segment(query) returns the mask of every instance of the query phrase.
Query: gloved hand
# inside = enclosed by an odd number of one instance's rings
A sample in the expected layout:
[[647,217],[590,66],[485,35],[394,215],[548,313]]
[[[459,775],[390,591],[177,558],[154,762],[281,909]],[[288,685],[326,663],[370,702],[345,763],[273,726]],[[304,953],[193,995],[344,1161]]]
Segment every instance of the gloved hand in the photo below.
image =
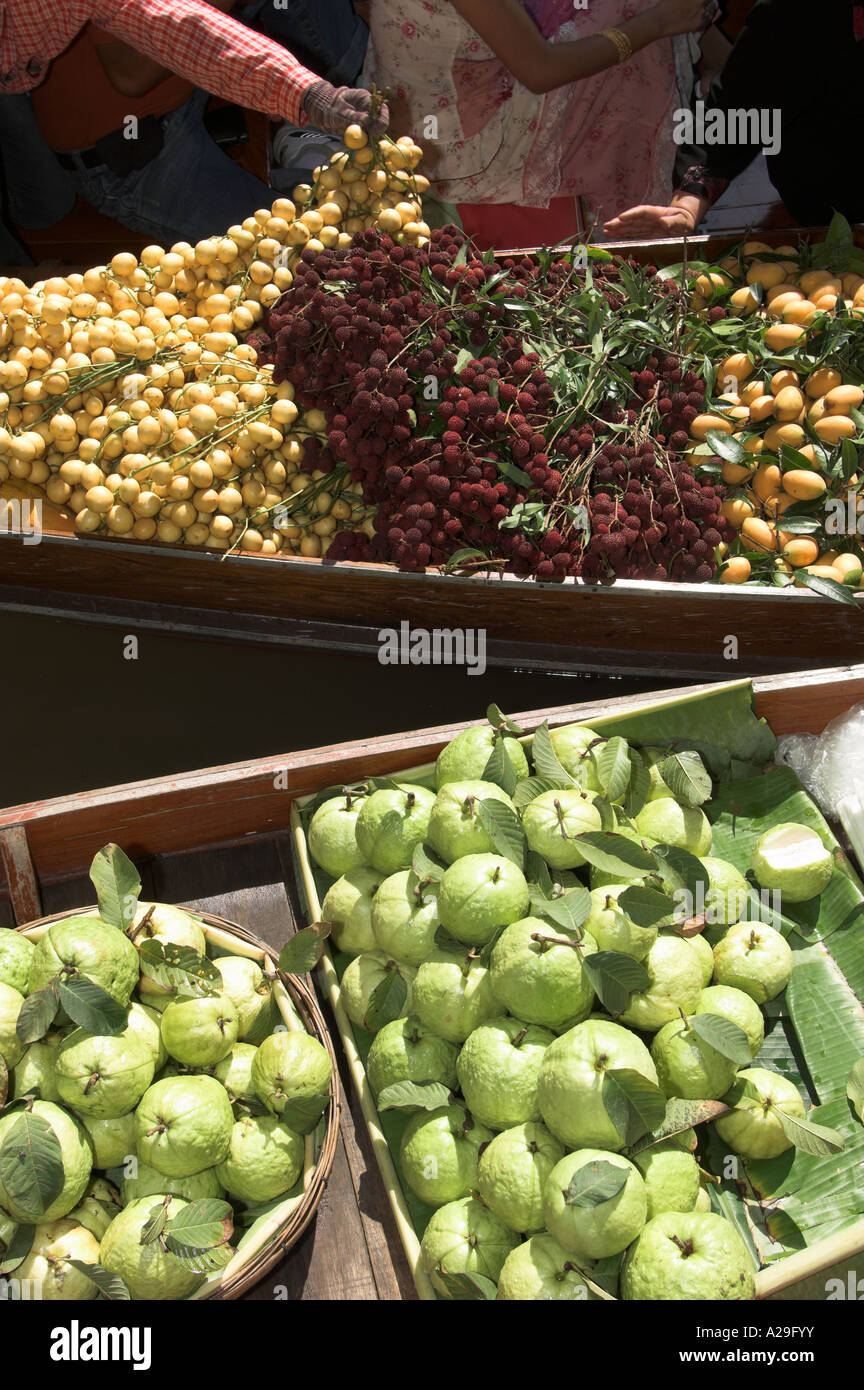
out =
[[343,87],[335,88],[323,79],[312,85],[306,92],[303,103],[303,109],[312,125],[337,136],[343,135],[347,126],[357,123],[375,137],[379,137],[385,133],[389,122],[389,111],[385,103],[374,120],[371,115],[372,95],[367,90]]

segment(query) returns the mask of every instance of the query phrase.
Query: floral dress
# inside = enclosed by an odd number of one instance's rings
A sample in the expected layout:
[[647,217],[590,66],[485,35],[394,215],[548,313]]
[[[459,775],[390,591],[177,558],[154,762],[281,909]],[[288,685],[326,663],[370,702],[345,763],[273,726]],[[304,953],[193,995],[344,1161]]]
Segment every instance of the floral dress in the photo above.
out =
[[[412,135],[427,147],[434,142],[433,191],[447,202],[462,204],[511,204],[544,209],[555,198],[580,196],[599,218],[640,203],[667,202],[674,158],[672,113],[677,104],[673,42],[661,39],[623,64],[545,95],[534,95],[518,82],[447,0],[372,0],[371,37],[362,81],[388,89],[410,109]],[[589,0],[588,8],[575,8],[573,0],[521,0],[546,38],[555,43],[583,38],[619,24],[648,7],[647,0]]]

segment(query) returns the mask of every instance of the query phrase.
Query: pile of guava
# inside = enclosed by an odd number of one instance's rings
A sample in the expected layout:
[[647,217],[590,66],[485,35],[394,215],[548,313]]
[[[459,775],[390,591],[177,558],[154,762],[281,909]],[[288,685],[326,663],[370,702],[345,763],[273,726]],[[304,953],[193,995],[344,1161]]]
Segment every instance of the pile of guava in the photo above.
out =
[[785,889],[796,903],[823,892],[832,872],[832,857],[815,832],[793,824],[769,830],[757,842],[747,875],[713,852],[711,765],[691,743],[643,746],[578,725],[536,729],[532,740],[492,705],[485,724],[464,729],[442,750],[432,775],[415,780],[382,778],[322,793],[307,808],[308,850],[330,881],[322,907],[341,973],[341,1001],[359,1039],[367,1036],[366,1078],[380,1110],[404,1112],[397,1161],[403,1183],[416,1200],[422,1266],[441,1297],[517,1299],[752,1299],[757,1262],[716,1199],[704,1141],[711,1125],[729,1153],[747,1159],[780,1156],[808,1130],[804,1101],[795,1084],[759,1061],[765,1030],[762,1006],[782,995],[795,962],[775,911]]
[[175,906],[139,901],[140,881],[130,860],[113,844],[98,853],[91,869],[99,910],[54,921],[37,937],[0,929],[0,1267],[4,1276],[36,1284],[42,1300],[186,1298],[231,1261],[244,1230],[302,1185],[307,1135],[316,1128],[329,1100],[331,1064],[327,1050],[311,1035],[285,1026],[273,992],[274,976],[255,960],[212,945],[200,918]]

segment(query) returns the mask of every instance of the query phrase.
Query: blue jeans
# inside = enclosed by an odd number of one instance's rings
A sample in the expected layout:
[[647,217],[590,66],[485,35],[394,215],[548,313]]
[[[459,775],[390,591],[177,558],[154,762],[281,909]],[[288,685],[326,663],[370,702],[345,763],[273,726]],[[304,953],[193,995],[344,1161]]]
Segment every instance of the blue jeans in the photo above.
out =
[[255,0],[241,15],[245,22],[255,21],[260,29],[293,52],[299,46],[301,60],[315,63],[315,70],[334,85],[355,86],[363,66],[369,34],[367,26],[355,12],[350,0]]
[[32,260],[6,223],[7,219],[24,227],[41,228],[50,227],[68,215],[75,203],[75,190],[41,133],[29,98],[26,94],[0,95],[0,184],[2,188],[2,217],[0,221],[0,263],[7,265],[32,265]]

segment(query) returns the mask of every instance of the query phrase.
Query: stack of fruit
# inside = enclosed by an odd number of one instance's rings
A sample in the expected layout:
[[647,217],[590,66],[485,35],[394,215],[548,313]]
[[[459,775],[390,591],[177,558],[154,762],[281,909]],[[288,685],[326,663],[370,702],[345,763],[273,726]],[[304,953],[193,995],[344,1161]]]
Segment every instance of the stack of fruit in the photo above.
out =
[[751,885],[733,865],[712,854],[712,828],[705,811],[713,781],[693,746],[639,747],[579,725],[537,729],[530,745],[494,705],[485,725],[464,730],[441,752],[435,768],[435,787],[386,779],[321,795],[308,807],[308,851],[332,881],[321,911],[345,964],[339,994],[355,1030],[374,1034],[365,1068],[380,1109],[409,1112],[398,1155],[402,1179],[422,1206],[421,1266],[443,1297],[519,1299],[745,1299],[754,1297],[754,1260],[713,1199],[705,1133],[711,1126],[731,1153],[766,1159],[813,1140],[798,1087],[758,1059],[764,1036],[763,1005],[779,998],[790,977],[794,958],[783,935],[763,919],[758,889],[781,893],[787,903],[809,902],[823,892],[834,871],[832,855],[812,829],[791,822],[770,828],[754,846]]
[[111,1298],[164,1299],[187,1297],[232,1260],[234,1226],[248,1226],[296,1189],[306,1165],[306,1135],[315,1129],[329,1099],[331,1061],[323,1044],[299,1028],[286,1027],[274,990],[274,980],[253,959],[211,946],[203,923],[178,907],[137,901],[140,887],[134,867],[114,845],[97,855],[91,875],[98,892],[98,912],[56,920],[34,939],[6,929],[0,931],[0,1234],[3,1273],[37,1282],[41,1299],[89,1299],[101,1292]]

